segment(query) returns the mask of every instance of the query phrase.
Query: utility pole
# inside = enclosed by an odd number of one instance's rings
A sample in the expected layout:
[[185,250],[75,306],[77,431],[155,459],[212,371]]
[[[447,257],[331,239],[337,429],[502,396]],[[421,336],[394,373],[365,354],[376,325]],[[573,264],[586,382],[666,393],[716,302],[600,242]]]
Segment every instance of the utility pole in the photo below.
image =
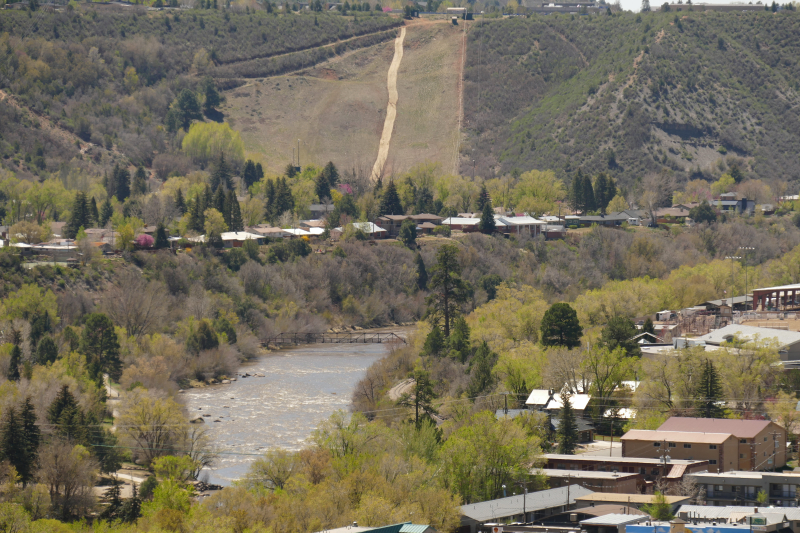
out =
[[572,474],[568,473],[567,480],[567,489],[566,506],[566,510],[569,510],[570,502],[570,489],[571,475]]
[[744,250],[743,257],[743,263],[745,271],[745,311],[749,310],[748,309],[748,304],[747,299],[748,289],[747,266],[747,254],[751,251],[755,249],[754,247],[739,247],[738,250]]
[[730,296],[731,312],[733,311],[733,299],[735,282],[734,273],[734,265],[733,260],[738,260],[742,258],[739,256],[726,256],[725,259],[731,259],[731,292]]
[[612,457],[613,455],[613,416],[611,419],[610,438],[609,457]]

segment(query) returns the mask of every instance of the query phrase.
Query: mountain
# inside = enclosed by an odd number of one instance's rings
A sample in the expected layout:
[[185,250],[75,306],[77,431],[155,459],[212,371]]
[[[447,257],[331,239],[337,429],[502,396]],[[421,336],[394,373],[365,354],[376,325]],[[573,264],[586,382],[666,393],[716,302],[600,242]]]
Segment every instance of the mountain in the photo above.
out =
[[800,149],[800,41],[800,17],[796,12],[732,13],[694,12],[688,5],[681,12],[579,16],[558,15],[478,21],[470,33],[464,81],[464,140],[460,170],[465,174],[472,170],[472,159],[483,176],[535,169],[552,169],[567,182],[579,168],[590,174],[608,170],[625,187],[650,174],[671,175],[678,184],[689,179],[710,178],[725,165],[720,159],[737,160],[745,177],[787,181],[790,190],[797,190],[800,179],[797,154]]

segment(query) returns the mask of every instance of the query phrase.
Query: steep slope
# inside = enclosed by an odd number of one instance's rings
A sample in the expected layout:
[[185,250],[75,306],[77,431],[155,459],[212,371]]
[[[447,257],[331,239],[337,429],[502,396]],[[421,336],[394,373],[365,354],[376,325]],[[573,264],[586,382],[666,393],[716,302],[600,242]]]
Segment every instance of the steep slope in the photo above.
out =
[[516,169],[551,169],[567,180],[579,168],[591,173],[608,170],[626,186],[649,173],[672,172],[678,181],[705,176],[722,153],[743,157],[749,176],[785,180],[795,189],[800,178],[796,155],[800,147],[799,51],[800,16],[795,13],[702,13],[687,11],[676,13],[581,17],[553,16],[479,22],[470,34],[465,82],[465,144],[462,150],[461,171],[467,172],[474,157],[484,175],[499,174]]

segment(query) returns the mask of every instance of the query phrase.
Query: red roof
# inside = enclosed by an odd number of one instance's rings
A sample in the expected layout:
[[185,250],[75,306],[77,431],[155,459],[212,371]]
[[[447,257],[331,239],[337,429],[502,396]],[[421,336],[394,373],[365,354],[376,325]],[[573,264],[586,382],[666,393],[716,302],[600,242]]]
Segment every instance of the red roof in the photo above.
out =
[[704,432],[723,433],[728,433],[740,438],[753,438],[766,428],[768,427],[771,422],[767,420],[718,419],[685,417],[671,417],[657,429],[660,431]]

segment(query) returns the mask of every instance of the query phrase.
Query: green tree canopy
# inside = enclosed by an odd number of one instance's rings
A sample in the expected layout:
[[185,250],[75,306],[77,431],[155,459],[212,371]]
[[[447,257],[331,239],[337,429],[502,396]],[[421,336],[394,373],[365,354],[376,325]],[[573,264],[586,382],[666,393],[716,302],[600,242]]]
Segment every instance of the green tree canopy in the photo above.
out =
[[437,262],[432,268],[429,283],[431,293],[426,300],[428,307],[426,315],[433,323],[442,327],[445,337],[449,339],[452,320],[461,313],[461,304],[467,301],[472,292],[469,283],[461,278],[461,266],[458,260],[459,248],[453,244],[444,244],[437,250]]
[[559,424],[556,433],[556,440],[558,444],[557,454],[574,454],[579,440],[579,436],[575,412],[571,404],[569,393],[562,392],[561,397],[562,407],[559,413]]
[[616,316],[610,319],[602,331],[601,341],[609,350],[613,350],[618,347],[622,348],[628,356],[641,356],[641,351],[640,346],[633,338],[639,333],[632,320],[626,317]]
[[401,215],[404,213],[400,199],[395,185],[392,179],[385,188],[382,195],[379,209],[379,213],[381,216],[386,215]]
[[555,303],[545,312],[541,322],[541,341],[544,346],[563,346],[569,348],[580,346],[580,339],[583,334],[583,330],[578,320],[577,314],[573,308],[567,303]]
[[81,339],[80,350],[87,358],[87,365],[90,375],[93,379],[98,380],[102,377],[102,373],[108,373],[113,380],[118,381],[121,375],[120,347],[113,323],[109,317],[101,312],[87,315]]

